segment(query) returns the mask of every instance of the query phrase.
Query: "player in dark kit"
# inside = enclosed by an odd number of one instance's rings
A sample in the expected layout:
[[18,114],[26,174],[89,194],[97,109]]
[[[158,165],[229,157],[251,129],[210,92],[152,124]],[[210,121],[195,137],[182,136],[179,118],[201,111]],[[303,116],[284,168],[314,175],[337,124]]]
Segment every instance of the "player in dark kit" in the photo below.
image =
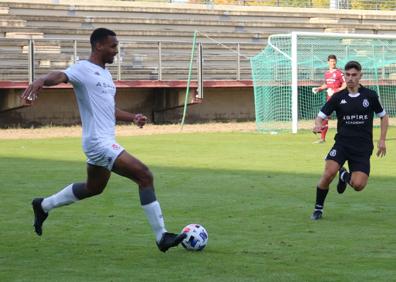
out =
[[[334,111],[336,112],[337,120],[337,133],[335,136],[335,143],[327,155],[324,172],[318,183],[316,193],[316,204],[311,219],[316,220],[321,219],[323,212],[323,205],[329,189],[330,184],[339,171],[339,178],[337,186],[337,190],[340,194],[344,192],[348,184],[357,191],[363,190],[367,183],[370,171],[370,159],[373,149],[373,117],[375,112],[381,120],[380,125],[381,131],[378,146],[377,156],[381,157],[386,155],[386,147],[385,143],[388,126],[388,117],[379,100],[377,93],[360,85],[360,80],[362,76],[361,69],[361,65],[355,61],[350,61],[345,66],[345,76],[347,84],[347,89],[343,90],[333,97],[322,107],[315,121],[314,132],[319,134],[323,128],[322,121]],[[350,172],[347,171],[343,166],[347,160]]]

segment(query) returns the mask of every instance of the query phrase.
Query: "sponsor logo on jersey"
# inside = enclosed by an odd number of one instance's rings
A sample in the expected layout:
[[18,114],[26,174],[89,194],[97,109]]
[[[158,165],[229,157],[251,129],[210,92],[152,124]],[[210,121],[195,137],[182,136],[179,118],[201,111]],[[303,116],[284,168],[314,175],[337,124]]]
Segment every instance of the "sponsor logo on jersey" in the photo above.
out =
[[347,101],[344,99],[342,99],[340,103],[341,104],[347,104]]
[[121,149],[119,148],[121,147],[117,144],[112,144],[112,148],[115,150]]
[[366,113],[366,115],[347,115],[343,116],[343,121],[348,125],[355,125],[364,124],[368,119],[369,121],[369,117]]
[[366,99],[364,99],[363,102],[363,107],[367,108],[368,106],[369,108],[369,101]]
[[96,86],[99,87],[106,88],[104,89],[110,88],[114,89],[116,88],[114,84],[111,84],[104,82],[101,83],[100,81],[98,82],[97,82]]
[[335,157],[337,153],[336,149],[332,149],[329,153],[329,154],[331,157]]

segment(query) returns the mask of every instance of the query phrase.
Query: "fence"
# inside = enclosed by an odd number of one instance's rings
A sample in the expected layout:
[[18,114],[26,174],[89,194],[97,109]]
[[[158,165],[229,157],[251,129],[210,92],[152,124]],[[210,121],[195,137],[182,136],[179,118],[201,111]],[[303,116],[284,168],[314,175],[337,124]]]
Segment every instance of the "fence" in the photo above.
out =
[[[35,78],[51,71],[64,69],[79,60],[88,58],[90,51],[89,42],[80,40],[70,39],[10,39],[0,38],[0,80],[7,81],[31,81]],[[119,41],[119,52],[113,64],[107,66],[116,80],[186,80],[187,78],[192,42],[148,41]],[[258,53],[263,48],[262,44],[254,43],[237,43],[233,42],[222,43],[231,49],[227,49],[215,43],[201,43],[202,47],[202,58],[197,58],[203,62],[203,80],[238,80],[251,79],[250,64],[248,58]],[[197,61],[194,62],[193,80],[197,77]]]

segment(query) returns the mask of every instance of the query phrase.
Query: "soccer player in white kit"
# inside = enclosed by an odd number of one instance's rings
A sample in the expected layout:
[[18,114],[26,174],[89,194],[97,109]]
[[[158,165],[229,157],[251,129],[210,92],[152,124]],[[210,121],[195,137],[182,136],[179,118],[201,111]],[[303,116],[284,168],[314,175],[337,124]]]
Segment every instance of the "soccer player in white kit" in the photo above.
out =
[[115,105],[115,99],[116,88],[110,73],[104,65],[113,63],[114,58],[118,52],[118,41],[114,32],[104,28],[98,28],[91,33],[90,41],[92,50],[89,59],[80,61],[63,71],[57,71],[51,72],[45,76],[34,81],[23,93],[21,97],[27,105],[33,103],[43,86],[51,86],[69,82],[73,85],[78,104],[82,122],[82,146],[87,158],[87,178],[86,182],[70,184],[57,193],[45,198],[35,198],[32,202],[34,214],[34,225],[35,231],[40,237],[42,233],[42,225],[48,216],[49,211],[60,206],[68,205],[80,200],[97,195],[103,192],[112,172],[128,178],[138,184],[140,201],[156,237],[156,242],[159,249],[164,252],[170,248],[178,245],[185,237],[185,233],[177,234],[167,232],[159,203],[156,198],[153,182],[153,176],[148,167],[130,154],[115,141],[115,120],[131,122],[142,128],[148,119],[142,114],[134,114],[120,110]]

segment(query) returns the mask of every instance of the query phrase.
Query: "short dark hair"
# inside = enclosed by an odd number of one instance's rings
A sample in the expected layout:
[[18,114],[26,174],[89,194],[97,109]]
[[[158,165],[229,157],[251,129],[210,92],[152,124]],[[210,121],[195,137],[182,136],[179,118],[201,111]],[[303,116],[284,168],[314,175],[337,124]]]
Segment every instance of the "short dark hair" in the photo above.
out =
[[349,70],[354,68],[355,69],[359,71],[361,71],[362,67],[360,63],[356,61],[349,61],[345,66],[345,71]]
[[331,59],[337,60],[337,59],[336,55],[332,54],[330,55],[328,55],[327,61],[329,61]]
[[94,48],[96,43],[100,42],[105,39],[108,37],[106,36],[116,36],[116,34],[114,31],[104,28],[96,28],[92,33],[90,37],[90,43],[92,48]]

